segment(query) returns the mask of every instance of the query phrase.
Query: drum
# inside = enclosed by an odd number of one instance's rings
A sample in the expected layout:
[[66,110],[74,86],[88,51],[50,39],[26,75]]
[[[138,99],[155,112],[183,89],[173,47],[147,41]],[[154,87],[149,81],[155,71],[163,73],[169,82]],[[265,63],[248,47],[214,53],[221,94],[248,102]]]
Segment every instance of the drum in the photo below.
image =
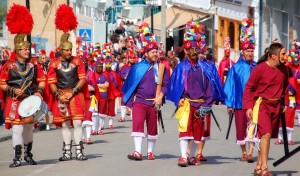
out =
[[27,118],[33,115],[34,123],[39,121],[48,113],[49,109],[49,108],[47,105],[39,96],[32,95],[26,98],[22,101],[21,102],[18,109],[18,112],[22,119],[23,118]]

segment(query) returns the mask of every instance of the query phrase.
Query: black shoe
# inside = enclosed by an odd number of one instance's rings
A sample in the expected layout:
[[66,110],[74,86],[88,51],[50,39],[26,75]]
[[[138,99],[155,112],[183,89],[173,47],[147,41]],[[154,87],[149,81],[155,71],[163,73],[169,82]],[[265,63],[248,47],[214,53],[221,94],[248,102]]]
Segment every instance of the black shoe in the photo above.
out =
[[15,160],[15,158],[13,163],[9,165],[9,168],[13,168],[21,166],[21,161],[19,160]]

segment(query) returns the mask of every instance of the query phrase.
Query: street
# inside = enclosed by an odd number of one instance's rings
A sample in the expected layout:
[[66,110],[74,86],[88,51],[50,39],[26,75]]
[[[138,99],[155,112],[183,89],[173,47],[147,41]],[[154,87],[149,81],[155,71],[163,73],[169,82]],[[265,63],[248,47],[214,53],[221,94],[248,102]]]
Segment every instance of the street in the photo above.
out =
[[[38,175],[46,176],[91,176],[95,175],[116,176],[120,175],[141,176],[164,176],[162,175],[173,176],[197,175],[206,176],[239,176],[252,175],[256,164],[238,161],[241,156],[241,151],[235,143],[235,126],[233,121],[230,135],[228,140],[225,139],[228,125],[228,117],[225,106],[214,106],[213,110],[221,127],[221,133],[212,119],[212,123],[211,140],[206,142],[203,154],[208,160],[199,166],[190,166],[186,168],[177,167],[177,161],[180,155],[178,140],[177,119],[170,117],[175,108],[169,101],[162,109],[166,132],[162,134],[162,130],[155,147],[154,152],[157,160],[151,161],[146,158],[147,151],[146,140],[143,140],[143,145],[142,152],[144,156],[143,161],[132,161],[127,158],[127,154],[134,151],[133,139],[130,135],[131,129],[131,123],[128,116],[126,122],[121,123],[117,121],[119,114],[114,122],[115,130],[107,130],[108,124],[107,120],[105,123],[106,127],[104,131],[105,136],[91,136],[95,144],[89,145],[85,145],[84,153],[89,159],[86,161],[76,161],[74,146],[72,150],[73,156],[73,160],[59,163],[58,158],[62,156],[62,138],[60,129],[53,129],[50,131],[40,131],[34,133],[33,151],[34,158],[38,165],[34,166],[28,166],[22,159],[22,166],[17,168],[9,168],[8,166],[12,162],[13,154],[11,139],[0,142],[0,176],[40,176]],[[284,150],[283,145],[274,145],[274,138],[271,142],[271,150],[269,158],[269,169],[274,175],[291,176],[295,176],[300,175],[300,169],[299,165],[300,159],[300,153],[296,154],[285,162],[274,168],[272,164],[284,155]],[[295,146],[290,146],[290,151],[300,145],[300,127],[295,126],[293,138],[295,142]],[[253,152],[256,160],[257,152]]]

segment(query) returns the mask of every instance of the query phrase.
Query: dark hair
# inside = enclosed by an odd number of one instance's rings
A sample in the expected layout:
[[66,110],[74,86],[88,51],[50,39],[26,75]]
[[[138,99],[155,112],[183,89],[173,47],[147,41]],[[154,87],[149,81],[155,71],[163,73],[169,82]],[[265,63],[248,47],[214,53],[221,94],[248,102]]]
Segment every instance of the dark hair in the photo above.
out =
[[282,44],[280,43],[272,43],[265,54],[261,57],[259,59],[257,63],[258,64],[259,64],[268,60],[268,57],[271,57],[271,55],[278,55],[278,51],[279,53],[281,49],[284,48]]
[[212,54],[213,52],[212,48],[207,48],[207,52],[208,54]]

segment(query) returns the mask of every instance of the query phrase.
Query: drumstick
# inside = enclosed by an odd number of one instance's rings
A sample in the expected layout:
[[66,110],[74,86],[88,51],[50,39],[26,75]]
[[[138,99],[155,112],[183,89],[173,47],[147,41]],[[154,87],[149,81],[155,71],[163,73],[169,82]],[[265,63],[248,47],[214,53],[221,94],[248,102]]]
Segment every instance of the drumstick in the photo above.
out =
[[32,81],[31,81],[25,86],[26,87],[21,90],[24,91],[31,85]]
[[[31,85],[32,81],[31,81],[25,86],[26,87],[20,90],[24,91]],[[20,96],[16,96],[16,98],[14,99],[16,99]]]
[[21,87],[21,89],[23,89],[29,77],[27,77],[23,83]]

